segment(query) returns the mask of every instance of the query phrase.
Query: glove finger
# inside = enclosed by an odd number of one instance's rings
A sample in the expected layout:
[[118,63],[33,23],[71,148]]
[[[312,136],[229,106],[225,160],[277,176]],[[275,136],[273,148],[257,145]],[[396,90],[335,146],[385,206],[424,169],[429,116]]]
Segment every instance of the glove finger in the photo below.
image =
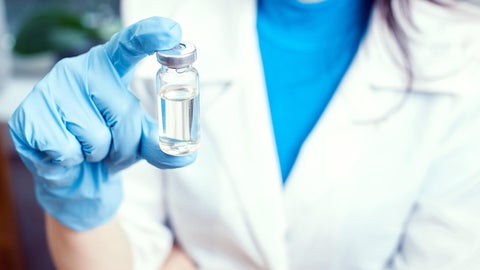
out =
[[29,96],[13,114],[9,122],[10,132],[14,143],[17,150],[30,171],[44,179],[56,182],[64,182],[75,177],[74,172],[69,169],[83,162],[84,159],[80,144],[75,137],[65,127],[62,116],[57,110],[56,106],[47,93],[40,91],[38,88],[33,90]]
[[116,107],[111,109],[105,114],[105,118],[110,126],[112,139],[110,153],[107,160],[113,171],[117,171],[127,167],[137,161],[139,158],[138,154],[141,137],[141,120],[144,114],[143,110],[138,99],[130,94],[130,96],[125,96],[122,103],[117,103]]
[[102,116],[112,136],[110,151],[107,162],[109,166],[116,170],[126,167],[135,162],[138,158],[139,143],[141,138],[142,120],[145,113],[142,108],[139,101],[129,90],[124,78],[134,65],[145,56],[157,50],[172,48],[179,43],[181,34],[180,28],[177,23],[169,19],[158,17],[153,17],[139,22],[118,33],[105,45],[94,48],[87,54],[86,75],[83,79],[86,81],[86,91]]
[[154,121],[149,116],[145,115],[142,121],[142,136],[140,148],[140,153],[141,157],[151,164],[158,168],[163,169],[169,169],[183,167],[189,165],[195,161],[197,154],[193,153],[188,155],[180,156],[175,156],[169,155],[165,153],[160,149],[158,141],[158,124]]
[[166,50],[174,47],[179,44],[181,37],[181,28],[176,22],[170,19],[161,17],[152,17],[140,21],[130,26],[113,36],[109,42],[104,45],[105,50],[112,64],[120,77],[122,77],[137,63],[146,56],[160,50]]
[[[141,136],[141,122],[144,112],[139,101],[117,75],[107,56],[102,47],[96,47],[89,52],[88,59],[88,66],[94,67],[86,72],[85,80],[88,94],[92,102],[105,122],[105,124],[109,130],[111,138],[107,163],[109,167],[115,167],[115,169],[120,169],[129,166],[137,160],[138,156],[139,143]],[[103,76],[99,75],[100,72],[107,75]]]
[[[62,120],[67,130],[74,135],[81,145],[82,151],[87,161],[92,162],[96,162],[105,158],[109,152],[111,140],[110,131],[102,115],[91,99],[88,87],[88,77],[85,78],[85,69],[91,62],[89,53],[72,58],[65,59],[59,62],[44,80],[46,83],[45,89],[55,89],[58,93],[54,98],[56,108],[62,116]],[[103,73],[101,69],[94,72],[99,76]],[[82,82],[83,78],[87,80],[87,83]],[[69,89],[61,89],[63,86]]]

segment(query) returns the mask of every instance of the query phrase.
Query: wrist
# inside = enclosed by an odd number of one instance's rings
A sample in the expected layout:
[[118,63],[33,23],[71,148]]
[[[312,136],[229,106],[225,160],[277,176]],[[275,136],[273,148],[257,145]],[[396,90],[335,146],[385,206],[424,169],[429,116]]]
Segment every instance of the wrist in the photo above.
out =
[[[84,232],[80,232],[67,227],[50,215],[46,214],[46,225],[47,235],[50,252],[57,269],[67,269],[71,270],[78,269],[132,269],[132,261],[130,248],[125,234],[115,218],[106,223],[91,230]],[[110,258],[116,258],[114,261]]]

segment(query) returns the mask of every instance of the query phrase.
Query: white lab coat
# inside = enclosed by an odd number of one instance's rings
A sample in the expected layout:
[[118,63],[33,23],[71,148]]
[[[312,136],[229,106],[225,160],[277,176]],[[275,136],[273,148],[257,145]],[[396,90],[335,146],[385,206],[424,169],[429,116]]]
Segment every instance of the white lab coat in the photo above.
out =
[[[198,45],[198,61],[195,65],[201,76],[201,108],[202,142],[197,161],[187,168],[162,171],[140,164],[125,174],[125,198],[120,213],[120,219],[132,242],[137,270],[158,269],[168,253],[173,237],[201,269],[319,269],[323,270],[428,269],[480,269],[480,79],[480,19],[478,7],[464,3],[453,4],[448,10],[423,1],[412,1],[412,15],[419,31],[405,25],[412,40],[411,49],[417,79],[405,101],[405,76],[398,62],[400,58],[394,43],[376,11],[359,52],[326,110],[304,143],[286,186],[282,186],[255,30],[256,0],[164,0],[123,1],[122,7],[126,24],[154,15],[174,18],[182,25],[184,39]],[[140,65],[132,87],[138,89],[151,84],[158,65],[150,59]],[[375,121],[395,108],[399,108],[382,121]],[[149,93],[139,91],[139,96],[153,94],[152,88]]]

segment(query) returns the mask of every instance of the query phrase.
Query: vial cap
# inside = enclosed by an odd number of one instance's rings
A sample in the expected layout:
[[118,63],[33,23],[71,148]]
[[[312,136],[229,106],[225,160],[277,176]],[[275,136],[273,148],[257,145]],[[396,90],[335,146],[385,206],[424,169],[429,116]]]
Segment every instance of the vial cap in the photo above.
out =
[[173,68],[181,68],[192,64],[196,59],[196,49],[194,45],[187,42],[178,44],[176,47],[168,50],[157,51],[156,53],[157,61],[162,65]]

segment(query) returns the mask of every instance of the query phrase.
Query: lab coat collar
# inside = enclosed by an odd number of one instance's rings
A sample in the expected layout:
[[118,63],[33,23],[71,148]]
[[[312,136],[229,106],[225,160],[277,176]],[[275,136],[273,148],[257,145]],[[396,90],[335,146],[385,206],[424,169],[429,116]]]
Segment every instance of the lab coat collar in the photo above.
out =
[[231,38],[238,39],[235,43],[241,45],[241,48],[234,48],[238,53],[232,60],[235,77],[230,88],[217,99],[209,108],[205,108],[203,116],[206,120],[204,130],[212,135],[223,134],[223,136],[214,138],[227,168],[244,210],[245,219],[252,234],[252,238],[263,258],[268,269],[283,269],[287,264],[284,238],[285,230],[285,219],[283,215],[282,184],[270,118],[268,103],[264,83],[262,66],[259,52],[255,24],[256,10],[256,1],[245,1],[241,4],[237,4],[235,10],[236,16],[243,19],[237,22]]
[[[396,40],[385,24],[380,23],[382,19],[378,8],[374,11],[371,25],[364,48],[367,54],[371,55],[369,68],[365,74],[369,79],[372,90],[404,92],[408,89],[411,93],[426,94],[457,95],[463,92],[474,90],[473,74],[478,72],[478,52],[480,48],[480,26],[480,8],[469,3],[457,1],[444,1],[448,7],[427,1],[412,1],[410,8],[410,18],[403,17],[401,12],[396,12],[399,22],[407,37],[408,51],[411,62],[411,69],[414,74],[411,85],[408,84],[405,62]],[[399,2],[395,2],[394,7],[398,9]],[[456,40],[450,43],[445,40]]]

